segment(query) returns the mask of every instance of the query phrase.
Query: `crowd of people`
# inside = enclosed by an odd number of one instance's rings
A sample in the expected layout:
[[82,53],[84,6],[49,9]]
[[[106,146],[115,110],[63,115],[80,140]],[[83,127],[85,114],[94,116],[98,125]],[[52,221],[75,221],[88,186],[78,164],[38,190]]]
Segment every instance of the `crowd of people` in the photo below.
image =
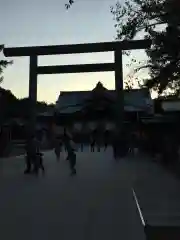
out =
[[[128,153],[134,154],[137,152],[143,152],[149,155],[153,160],[158,159],[162,162],[166,164],[178,160],[179,156],[179,143],[176,138],[172,135],[152,134],[144,133],[139,134],[138,132],[134,133],[127,133],[127,131],[122,131],[122,132],[114,134],[111,142],[110,143],[107,133],[103,138],[103,151],[106,151],[108,144],[112,146],[114,157],[116,160],[127,155]],[[64,131],[64,134],[57,136],[54,141],[54,150],[57,161],[59,161],[61,157],[62,148],[64,148],[67,153],[67,157],[66,159],[69,163],[71,175],[75,175],[76,173],[75,164],[76,166],[76,153],[78,150],[77,145],[75,144],[73,136],[68,132]],[[40,149],[40,142],[36,136],[32,136],[27,143],[26,153],[27,151],[26,160],[26,166],[25,174],[32,173],[38,175],[40,169],[44,175],[45,171],[45,168],[43,164],[43,155]],[[102,145],[102,143],[97,136],[91,135],[89,145],[91,153],[95,151],[100,152]],[[84,148],[84,144],[82,141],[80,144],[80,149],[82,152]]]
[[[41,151],[41,144],[36,135],[32,135],[27,142],[26,151],[26,168],[24,172],[25,174],[29,174],[31,173],[37,175],[38,175],[40,169],[41,171],[42,169],[42,173],[45,174],[45,168],[43,162],[43,155]],[[65,148],[67,153],[67,159],[69,162],[71,172],[71,176],[76,174],[75,164],[76,166],[76,148],[71,135],[66,132],[62,135],[57,136],[54,142],[54,148],[57,161],[61,160],[60,159],[60,154],[62,150],[62,149],[63,144]]]
[[[29,174],[31,173],[37,175],[38,175],[40,169],[44,175],[45,171],[45,168],[43,162],[43,155],[41,152],[41,144],[39,138],[38,140],[38,135],[31,135],[28,141],[27,140],[26,153],[26,168],[24,172],[25,174]],[[67,157],[66,160],[69,161],[70,171],[71,171],[71,175],[75,175],[76,173],[75,164],[76,166],[76,151],[78,151],[77,145],[76,144],[73,139],[73,137],[70,133],[65,130],[63,134],[57,135],[54,140],[54,151],[57,161],[60,161],[62,149],[63,147],[67,153]],[[96,137],[93,134],[90,139],[90,151],[93,152],[96,150],[100,153],[101,146],[100,139]],[[104,141],[104,151],[106,151],[108,144],[107,138],[105,136]],[[84,149],[84,144],[82,141],[80,144],[80,149],[82,153]]]

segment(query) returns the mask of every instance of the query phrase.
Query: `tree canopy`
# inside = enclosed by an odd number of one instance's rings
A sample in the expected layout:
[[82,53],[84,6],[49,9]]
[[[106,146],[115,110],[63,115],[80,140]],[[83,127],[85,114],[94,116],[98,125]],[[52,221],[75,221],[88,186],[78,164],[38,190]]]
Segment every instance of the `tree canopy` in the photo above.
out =
[[[2,60],[0,60],[0,84],[3,80],[3,75],[2,77],[3,71],[9,64],[12,64],[12,61]],[[0,53],[1,53],[4,47],[4,45],[0,45]]]
[[[29,117],[29,98],[24,98],[20,99],[16,98],[13,93],[9,90],[3,89],[1,86],[0,89],[0,105],[1,113],[0,122],[3,122],[9,120],[7,119],[16,118],[28,119]],[[37,101],[36,106],[37,113],[42,113],[50,111],[53,109],[54,109],[54,104],[48,104],[44,102],[41,102]]]
[[111,11],[114,16],[114,20],[116,21],[115,27],[117,31],[117,40],[131,40],[135,38],[138,34],[142,34],[145,39],[152,39],[152,47],[146,50],[148,58],[147,64],[140,66],[137,70],[144,68],[150,68],[150,79],[147,79],[145,83],[148,87],[158,89],[159,93],[160,93],[167,88],[173,89],[179,93],[180,87],[180,17],[179,13],[180,9],[180,4],[178,0],[126,0],[124,4],[117,3],[115,6],[111,7]]
[[[145,51],[148,57],[148,61],[136,68],[136,71],[147,68],[150,70],[150,78],[146,79],[145,84],[147,87],[157,89],[161,94],[165,89],[169,88],[179,93],[180,91],[180,13],[180,4],[179,0],[126,0],[122,3],[118,2],[113,6],[110,9],[115,21],[116,35],[116,40],[131,40],[140,36],[143,38],[152,40],[152,46]],[[67,10],[74,2],[74,0],[69,0],[66,6]]]

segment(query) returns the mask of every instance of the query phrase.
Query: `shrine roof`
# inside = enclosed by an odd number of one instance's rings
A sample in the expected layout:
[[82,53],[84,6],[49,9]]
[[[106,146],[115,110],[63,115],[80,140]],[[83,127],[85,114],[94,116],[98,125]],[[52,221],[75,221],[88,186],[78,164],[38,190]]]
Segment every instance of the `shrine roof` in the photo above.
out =
[[[59,112],[66,113],[71,113],[81,110],[86,102],[89,100],[93,99],[94,95],[95,94],[101,97],[105,97],[105,98],[110,100],[111,101],[115,101],[116,97],[116,91],[114,90],[109,90],[103,87],[101,83],[98,83],[96,87],[91,91],[64,91],[60,93],[58,100],[56,103],[56,108]],[[153,103],[148,89],[144,88],[145,89],[138,89],[124,90],[124,96],[125,110],[130,111],[135,111],[149,107],[149,106],[152,107]]]

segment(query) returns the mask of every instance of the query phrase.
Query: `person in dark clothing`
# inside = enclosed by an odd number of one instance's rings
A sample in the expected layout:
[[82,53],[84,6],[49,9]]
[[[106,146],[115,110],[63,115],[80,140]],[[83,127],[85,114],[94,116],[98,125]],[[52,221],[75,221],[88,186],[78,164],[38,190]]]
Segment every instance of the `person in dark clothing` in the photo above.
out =
[[108,144],[105,140],[104,146],[104,150],[105,152],[108,146]]
[[28,153],[25,157],[26,165],[26,169],[24,170],[24,174],[29,174],[31,171],[31,158]]
[[68,158],[70,166],[71,174],[71,175],[75,175],[76,173],[75,164],[76,166],[76,158],[75,147],[72,145],[74,145],[71,137],[66,133],[64,137],[64,141],[68,154]]
[[26,154],[25,158],[26,162],[26,170],[24,172],[25,174],[29,174],[31,172],[31,168],[33,160],[34,156],[35,157],[33,148],[32,139],[33,141],[33,136],[32,136],[27,140],[26,147]]
[[45,174],[45,169],[43,163],[43,154],[39,152],[39,153],[36,154],[36,164],[34,172],[37,174],[38,174],[39,170],[40,169],[41,169],[43,174]]
[[80,146],[81,152],[83,152],[84,148],[84,139],[85,139],[83,134],[81,135]]
[[76,173],[75,164],[76,166],[76,154],[75,153],[71,154],[69,159],[71,160],[69,161],[70,163],[71,175],[75,175]]
[[172,164],[178,161],[178,142],[175,136],[176,135],[172,133],[168,135],[167,135],[164,137],[164,141],[162,155],[162,162],[166,165],[170,164],[170,163]]
[[23,172],[26,174],[31,173],[31,168],[33,164],[33,168],[32,173],[38,175],[39,169],[42,169],[43,173],[45,172],[45,169],[43,165],[43,156],[41,152],[40,154],[40,143],[36,137],[37,136],[32,136],[28,139],[26,149],[27,154],[26,159],[26,165],[27,167],[25,171]]
[[134,133],[130,134],[129,148],[129,152],[133,155],[135,155],[135,149],[139,148],[138,147],[138,139],[136,133],[132,132]]
[[118,144],[119,146],[118,142],[119,144],[119,139],[117,133],[113,138],[112,146],[113,150],[114,159],[117,160],[118,158]]
[[104,136],[104,151],[106,151],[108,144],[108,131],[106,129]]
[[60,154],[62,147],[62,141],[60,137],[61,136],[58,136],[55,141],[55,149],[54,149],[57,161],[61,160],[60,159]]
[[34,167],[33,172],[34,174],[38,175],[39,171],[39,169],[41,169],[44,175],[45,171],[45,169],[43,163],[43,155],[40,150],[40,142],[36,136],[34,136],[33,140],[33,144],[34,154],[35,156],[33,160],[34,160],[33,163]]
[[91,148],[91,152],[94,152],[95,142],[95,138],[93,137],[91,137],[91,141],[90,144]]
[[125,157],[128,152],[128,145],[127,138],[125,132],[121,131],[123,132],[117,133],[115,135],[113,141],[113,149],[114,157],[116,160],[120,157]]

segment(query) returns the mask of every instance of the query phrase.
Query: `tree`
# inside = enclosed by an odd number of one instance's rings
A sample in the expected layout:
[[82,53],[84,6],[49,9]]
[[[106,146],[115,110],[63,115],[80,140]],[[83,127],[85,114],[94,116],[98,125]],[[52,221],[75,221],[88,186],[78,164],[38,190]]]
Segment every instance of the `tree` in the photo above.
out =
[[118,3],[110,8],[116,22],[115,27],[117,31],[117,40],[132,40],[139,34],[143,34],[144,38],[152,40],[152,46],[146,50],[147,56],[149,57],[147,63],[136,68],[136,71],[145,68],[149,68],[150,72],[150,78],[145,80],[145,85],[149,87],[158,90],[161,94],[165,89],[169,88],[173,89],[179,93],[180,89],[180,21],[180,17],[179,13],[180,9],[180,4],[178,0],[126,0],[124,4]]
[[[0,84],[3,80],[3,75],[2,77],[3,71],[8,65],[12,64],[12,61],[2,60],[0,60]],[[0,45],[0,51],[1,53],[4,47],[4,45]]]
[[[157,90],[161,93],[168,88],[175,91],[178,95],[180,92],[180,24],[180,4],[179,0],[125,0],[124,3],[117,2],[115,6],[111,6],[111,11],[116,22],[115,27],[117,31],[116,40],[133,40],[138,34],[142,34],[144,38],[152,40],[152,46],[146,50],[148,60],[145,65],[144,63],[135,69],[135,71],[148,68],[150,73],[150,78],[146,79],[145,85],[149,87]],[[74,2],[74,0],[69,0],[66,6],[67,10]]]
[[1,123],[6,120],[7,120],[8,117],[12,110],[14,111],[14,107],[17,100],[17,98],[12,94],[10,90],[6,90],[0,87],[0,104],[1,114],[0,121]]

